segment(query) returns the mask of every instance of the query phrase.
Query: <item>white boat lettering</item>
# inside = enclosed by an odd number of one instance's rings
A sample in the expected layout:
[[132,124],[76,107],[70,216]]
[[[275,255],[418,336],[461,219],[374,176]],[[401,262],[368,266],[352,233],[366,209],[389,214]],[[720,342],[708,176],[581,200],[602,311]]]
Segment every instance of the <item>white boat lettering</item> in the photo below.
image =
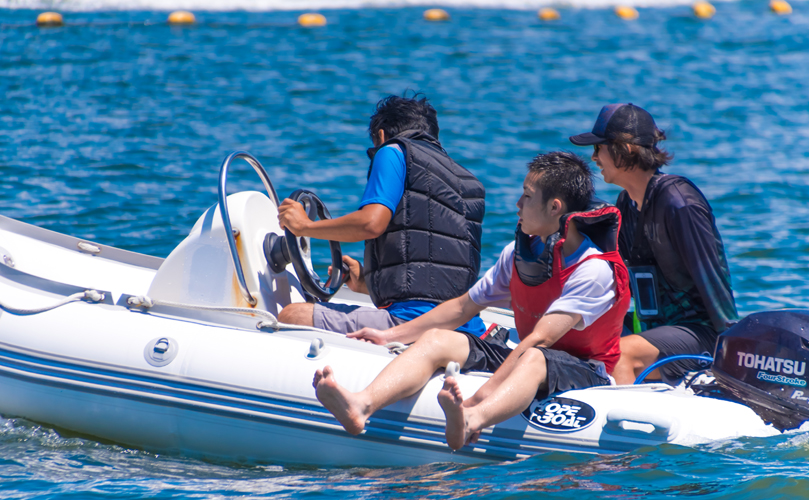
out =
[[549,424],[562,427],[577,428],[581,427],[581,423],[587,418],[582,416],[576,416],[581,408],[580,406],[566,405],[553,402],[547,405],[542,411],[542,415],[534,419],[535,422],[541,424]]
[[786,377],[782,375],[777,375],[771,374],[763,371],[759,371],[757,375],[757,379],[768,382],[788,385],[801,387],[805,387],[807,384],[806,380],[795,377],[795,378]]
[[737,352],[738,360],[738,366],[741,366],[779,373],[786,375],[792,375],[801,376],[805,374],[806,368],[806,362],[789,359],[752,354],[739,351]]

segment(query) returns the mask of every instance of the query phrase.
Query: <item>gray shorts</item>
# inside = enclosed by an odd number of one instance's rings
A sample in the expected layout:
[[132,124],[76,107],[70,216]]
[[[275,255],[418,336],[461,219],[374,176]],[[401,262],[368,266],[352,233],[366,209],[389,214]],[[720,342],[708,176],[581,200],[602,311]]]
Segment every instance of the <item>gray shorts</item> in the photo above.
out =
[[386,310],[355,305],[326,303],[314,303],[313,320],[313,327],[345,334],[357,331],[365,327],[383,330],[391,328],[406,321],[389,314]]

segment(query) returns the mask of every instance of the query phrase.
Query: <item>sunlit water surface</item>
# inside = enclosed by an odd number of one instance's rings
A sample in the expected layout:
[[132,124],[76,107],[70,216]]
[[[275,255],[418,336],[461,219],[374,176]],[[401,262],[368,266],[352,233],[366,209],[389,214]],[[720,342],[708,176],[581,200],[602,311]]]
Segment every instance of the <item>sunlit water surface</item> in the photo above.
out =
[[[198,12],[196,27],[167,27],[164,12],[67,12],[65,28],[39,29],[31,24],[38,11],[0,9],[0,213],[42,227],[144,253],[166,257],[205,209],[215,203],[218,168],[228,151],[249,150],[264,163],[282,197],[302,186],[317,192],[336,216],[356,208],[366,180],[367,119],[380,96],[412,89],[424,91],[439,111],[442,142],[454,158],[479,176],[487,189],[483,266],[493,265],[500,248],[512,238],[518,197],[527,160],[539,152],[564,149],[590,154],[569,144],[568,135],[588,130],[602,104],[631,101],[650,110],[667,133],[675,161],[667,171],[693,178],[710,200],[726,245],[739,311],[809,306],[809,35],[809,21],[799,1],[791,17],[769,15],[765,2],[718,3],[718,15],[711,21],[695,20],[687,7],[642,9],[639,22],[621,22],[607,9],[563,9],[561,21],[543,25],[532,11],[453,9],[451,23],[426,24],[417,8],[325,11],[330,23],[322,29],[303,29],[294,24],[298,12]],[[22,420],[0,420],[0,497],[184,498],[241,496],[342,497],[526,497],[538,495],[583,498],[695,496],[738,498],[801,497],[809,491],[808,438],[799,433],[768,439],[744,439],[690,448],[663,446],[608,458],[551,453],[523,461],[471,467],[440,463],[417,468],[321,470],[284,464],[234,464],[158,455],[53,432]],[[231,190],[260,189],[260,181],[246,164],[232,170]],[[613,201],[619,190],[598,180],[599,196]],[[316,246],[317,261],[326,264],[326,245]],[[343,250],[360,257],[362,246],[354,243]]]

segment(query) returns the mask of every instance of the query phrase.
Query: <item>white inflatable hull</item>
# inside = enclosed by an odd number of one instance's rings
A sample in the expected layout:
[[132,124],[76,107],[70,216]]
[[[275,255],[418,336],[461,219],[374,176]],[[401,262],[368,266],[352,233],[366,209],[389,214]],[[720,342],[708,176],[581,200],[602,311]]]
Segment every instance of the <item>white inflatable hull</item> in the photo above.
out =
[[[589,453],[615,453],[666,442],[686,445],[741,436],[765,436],[778,433],[744,405],[696,396],[692,392],[659,384],[598,388],[566,392],[533,413],[529,411],[484,431],[478,443],[453,453],[445,444],[443,414],[435,399],[444,375],[438,373],[421,392],[373,415],[361,436],[350,436],[318,402],[311,384],[315,370],[331,364],[339,382],[351,390],[362,390],[395,356],[386,349],[318,330],[271,329],[258,325],[259,316],[159,304],[149,309],[129,306],[129,296],[167,296],[173,301],[216,307],[218,299],[187,289],[190,256],[201,254],[192,236],[165,261],[75,239],[0,217],[0,302],[29,309],[51,304],[75,292],[90,289],[105,293],[102,303],[76,302],[30,316],[0,312],[0,413],[6,417],[22,417],[72,432],[154,451],[246,461],[342,465],[405,466],[444,461],[469,462],[515,459],[550,450]],[[243,262],[265,310],[275,313],[285,304],[302,298],[291,266],[284,275],[270,274],[256,249],[243,248]],[[206,275],[231,287],[222,306],[242,306],[228,264],[206,262]],[[258,193],[241,194],[229,203],[234,226],[251,227],[251,205]],[[161,337],[171,344],[171,361],[158,367],[148,354]],[[464,394],[473,394],[489,375],[475,373],[459,376]],[[513,318],[498,311],[485,311],[483,320],[513,327]],[[345,290],[333,299],[351,304],[368,300]],[[323,349],[310,351],[316,339],[323,340]],[[277,232],[277,226],[257,230]]]

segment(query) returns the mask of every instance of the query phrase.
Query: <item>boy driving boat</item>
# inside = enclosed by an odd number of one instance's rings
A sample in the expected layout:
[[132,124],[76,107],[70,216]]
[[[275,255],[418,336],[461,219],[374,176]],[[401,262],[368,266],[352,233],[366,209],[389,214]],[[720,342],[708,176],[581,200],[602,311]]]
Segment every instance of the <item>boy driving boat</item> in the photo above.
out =
[[[383,329],[409,321],[432,309],[437,304],[460,296],[476,282],[480,268],[481,226],[485,209],[485,188],[475,176],[452,160],[438,141],[439,129],[436,110],[424,99],[392,96],[380,100],[370,121],[369,131],[374,147],[367,150],[371,161],[366,188],[358,210],[339,218],[311,221],[300,203],[287,199],[279,206],[279,223],[296,235],[343,242],[365,241],[364,266],[346,255],[342,258],[349,268],[348,288],[356,292],[369,294],[376,308],[328,303],[294,303],[285,307],[278,316],[280,322],[305,325],[342,333],[354,332],[366,326]],[[481,318],[473,317],[457,328],[482,335],[484,328]]]

